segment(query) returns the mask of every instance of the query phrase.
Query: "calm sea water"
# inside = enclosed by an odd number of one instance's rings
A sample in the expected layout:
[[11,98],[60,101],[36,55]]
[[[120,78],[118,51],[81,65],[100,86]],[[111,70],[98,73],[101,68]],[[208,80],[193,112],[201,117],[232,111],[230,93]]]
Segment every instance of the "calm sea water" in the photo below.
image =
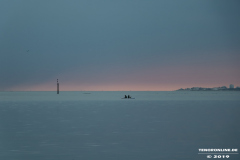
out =
[[[198,148],[235,148],[240,149],[240,92],[180,92],[174,91],[172,92],[62,92],[58,95],[54,92],[0,92],[0,159],[3,160],[196,160],[201,160],[208,159],[206,154],[198,154]],[[239,154],[230,154],[230,160],[240,160]],[[136,99],[120,99],[126,94],[129,94]]]

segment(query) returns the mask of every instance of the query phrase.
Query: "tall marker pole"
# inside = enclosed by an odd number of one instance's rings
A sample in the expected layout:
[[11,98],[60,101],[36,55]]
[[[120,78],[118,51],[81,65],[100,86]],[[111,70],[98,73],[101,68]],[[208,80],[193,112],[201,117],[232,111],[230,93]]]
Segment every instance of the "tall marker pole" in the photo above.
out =
[[57,81],[57,94],[59,94],[59,87],[58,78]]

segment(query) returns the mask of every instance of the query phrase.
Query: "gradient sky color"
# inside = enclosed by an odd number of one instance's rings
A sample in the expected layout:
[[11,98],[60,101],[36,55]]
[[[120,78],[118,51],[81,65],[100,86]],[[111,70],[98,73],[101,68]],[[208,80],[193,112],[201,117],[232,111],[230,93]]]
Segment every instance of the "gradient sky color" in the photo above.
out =
[[163,91],[191,87],[213,87],[234,85],[240,87],[240,23],[239,19],[240,15],[240,1],[236,0],[198,0],[173,0],[169,1],[143,0],[124,0],[120,1],[110,0],[80,0],[43,0],[39,1],[25,0],[1,0],[0,6],[0,91],[33,91],[56,90],[56,78],[60,83],[60,90],[94,90],[114,90],[118,91],[127,90],[139,91],[144,90]]

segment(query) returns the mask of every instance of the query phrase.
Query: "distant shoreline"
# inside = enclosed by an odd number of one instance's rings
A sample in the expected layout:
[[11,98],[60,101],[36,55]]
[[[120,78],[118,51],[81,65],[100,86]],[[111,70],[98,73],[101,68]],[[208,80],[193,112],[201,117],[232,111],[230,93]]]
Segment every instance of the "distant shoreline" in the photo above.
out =
[[226,89],[216,88],[204,88],[198,87],[200,88],[196,87],[191,88],[183,89],[182,88],[175,91],[240,91],[240,88],[233,88],[229,89],[231,88]]

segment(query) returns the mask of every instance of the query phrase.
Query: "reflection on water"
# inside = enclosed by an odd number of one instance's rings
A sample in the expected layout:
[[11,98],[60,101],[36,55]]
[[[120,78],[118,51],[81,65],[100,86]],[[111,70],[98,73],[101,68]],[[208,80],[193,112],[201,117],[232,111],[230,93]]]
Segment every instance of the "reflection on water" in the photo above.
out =
[[62,91],[59,95],[54,92],[0,92],[0,102],[3,101],[73,101],[92,100],[90,101],[99,100],[119,100],[125,96],[123,95],[130,95],[137,100],[238,100],[240,97],[240,92],[236,91],[141,91],[120,91],[116,92],[112,91],[94,91],[96,92],[91,91],[85,92],[87,91]]
[[[183,160],[190,159],[204,159],[206,155],[198,155],[198,148],[240,148],[240,130],[239,126],[240,120],[240,104],[238,92],[88,92],[91,94],[84,94],[84,92],[62,92],[58,95],[54,92],[0,92],[0,159],[9,160],[38,160],[42,159],[61,160],[93,159],[104,160],[127,160],[138,159],[136,160],[177,159]],[[137,99],[132,100],[124,100],[120,99],[126,94],[130,94]],[[239,159],[239,155],[231,155],[231,159],[235,160]]]

